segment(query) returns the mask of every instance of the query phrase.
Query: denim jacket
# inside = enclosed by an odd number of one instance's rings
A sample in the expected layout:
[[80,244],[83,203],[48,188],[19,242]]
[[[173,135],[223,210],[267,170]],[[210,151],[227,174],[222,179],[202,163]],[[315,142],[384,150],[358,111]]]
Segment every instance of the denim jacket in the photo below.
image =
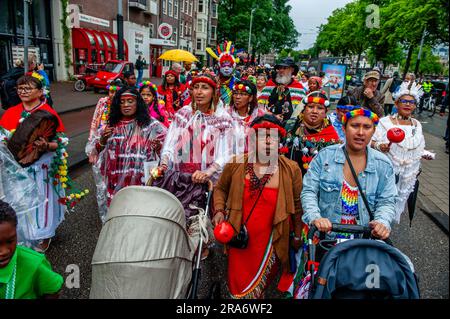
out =
[[[341,195],[343,180],[343,168],[346,159],[343,150],[344,145],[337,144],[327,147],[320,151],[311,163],[309,168],[303,180],[303,189],[301,195],[301,201],[304,213],[302,218],[305,223],[310,224],[315,220],[319,218],[327,218],[333,223],[340,223],[342,211]],[[358,178],[362,188],[365,193],[375,220],[383,224],[390,229],[390,225],[395,215],[395,202],[397,195],[397,191],[393,167],[389,159],[383,154],[367,146],[367,162],[365,170],[359,174]],[[369,214],[364,204],[362,197],[358,195],[358,207],[359,215],[358,224],[367,226],[370,221]]]

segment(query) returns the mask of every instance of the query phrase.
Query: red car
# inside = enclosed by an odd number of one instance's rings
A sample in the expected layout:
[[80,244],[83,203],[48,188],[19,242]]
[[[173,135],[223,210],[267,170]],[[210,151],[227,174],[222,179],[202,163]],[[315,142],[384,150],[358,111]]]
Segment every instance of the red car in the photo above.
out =
[[94,91],[97,92],[101,89],[106,90],[107,85],[109,85],[113,80],[120,79],[124,82],[123,78],[123,74],[129,71],[134,72],[134,65],[132,62],[116,60],[109,60],[105,65],[103,69],[97,73],[95,77],[90,78],[87,84],[90,86],[94,87]]

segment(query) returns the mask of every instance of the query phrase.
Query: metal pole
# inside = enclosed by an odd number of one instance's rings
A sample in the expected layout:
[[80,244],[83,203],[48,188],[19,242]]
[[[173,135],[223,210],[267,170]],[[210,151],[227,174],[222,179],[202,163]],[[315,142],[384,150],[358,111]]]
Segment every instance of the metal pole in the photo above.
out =
[[28,33],[28,27],[29,13],[29,9],[28,4],[33,0],[25,0],[23,1],[24,11],[24,69],[25,75],[28,71],[28,48],[29,44]]
[[249,31],[248,48],[248,53],[250,59],[250,52],[251,40],[252,30],[253,14],[255,9],[252,9],[251,12],[250,26]]
[[423,46],[426,32],[426,27],[424,27],[424,28],[421,40],[419,51],[416,63],[415,70],[414,72],[416,77],[419,71],[420,62],[422,53]]
[[118,5],[117,24],[118,46],[118,59],[120,60],[124,60],[124,56],[123,37],[123,13],[122,0],[118,0]]

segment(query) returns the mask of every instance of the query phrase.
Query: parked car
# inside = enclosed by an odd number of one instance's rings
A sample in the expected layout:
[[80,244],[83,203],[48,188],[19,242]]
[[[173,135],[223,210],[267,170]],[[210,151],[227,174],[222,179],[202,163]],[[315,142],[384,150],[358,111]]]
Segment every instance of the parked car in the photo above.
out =
[[109,60],[105,65],[103,69],[97,73],[95,77],[90,79],[86,85],[94,87],[94,91],[97,93],[100,89],[106,90],[106,87],[112,82],[118,79],[124,82],[123,75],[125,72],[134,71],[134,63],[127,61],[113,60]]

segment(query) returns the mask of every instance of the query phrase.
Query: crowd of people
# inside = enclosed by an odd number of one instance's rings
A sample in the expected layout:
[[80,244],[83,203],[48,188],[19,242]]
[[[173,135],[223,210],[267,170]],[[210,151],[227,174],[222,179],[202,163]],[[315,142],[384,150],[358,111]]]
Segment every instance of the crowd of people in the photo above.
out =
[[[103,223],[116,192],[128,186],[147,185],[149,175],[154,179],[162,179],[174,172],[189,174],[192,184],[212,183],[214,187],[210,218],[214,227],[227,220],[238,235],[244,227],[250,239],[246,248],[227,245],[228,267],[227,285],[231,298],[263,298],[268,285],[279,271],[283,281],[293,281],[292,296],[305,287],[304,278],[292,275],[305,270],[305,256],[293,267],[291,250],[303,256],[307,249],[306,233],[312,224],[323,232],[330,232],[332,223],[357,224],[371,227],[373,237],[385,240],[389,238],[393,221],[399,221],[411,193],[415,192],[421,159],[432,159],[433,155],[425,150],[425,141],[420,122],[413,118],[413,113],[423,94],[423,88],[412,80],[403,82],[396,91],[377,91],[381,74],[375,70],[366,73],[363,86],[356,88],[337,102],[335,111],[330,112],[331,101],[322,87],[322,77],[300,73],[292,58],[287,57],[273,67],[238,67],[242,72],[236,73],[238,62],[232,42],[206,51],[218,62],[215,69],[191,70],[191,65],[185,64],[185,71],[177,64],[164,74],[162,84],[158,86],[132,74],[126,74],[126,82],[113,82],[108,87],[108,96],[99,99],[92,119],[86,150],[94,175],[99,213]],[[60,276],[52,272],[48,262],[32,250],[45,252],[56,229],[63,219],[66,206],[72,208],[86,193],[68,189],[64,126],[45,94],[42,78],[37,75],[24,75],[17,80],[19,104],[7,110],[0,120],[0,144],[1,164],[8,162],[14,169],[0,171],[0,298],[19,298],[53,296],[63,284]],[[30,178],[44,201],[33,213],[34,221],[18,218],[25,210],[10,196],[11,181],[20,183],[19,173]],[[24,132],[27,122],[40,137],[28,144],[26,154],[12,153],[11,143],[19,133],[30,137]],[[402,142],[394,143],[389,141],[387,132],[394,127],[403,129],[406,136]],[[39,276],[32,278],[24,273],[31,263]],[[36,197],[25,193],[21,201],[36,202]],[[16,229],[31,229],[27,234],[16,237]],[[351,234],[329,234],[333,237],[354,238]],[[29,248],[16,246],[18,242],[32,242]],[[42,128],[43,118],[54,124]],[[209,257],[207,248],[202,257]]]

